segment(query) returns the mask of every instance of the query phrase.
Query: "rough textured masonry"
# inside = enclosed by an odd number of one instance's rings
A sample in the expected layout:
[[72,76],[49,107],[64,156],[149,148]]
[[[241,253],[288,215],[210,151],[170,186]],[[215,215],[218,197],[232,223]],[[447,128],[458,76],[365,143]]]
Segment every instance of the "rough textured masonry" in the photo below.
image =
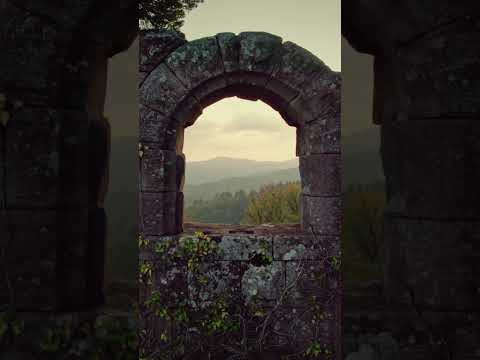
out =
[[[431,340],[427,341],[427,350],[417,355],[408,351],[399,358],[465,359],[478,358],[480,299],[480,190],[478,185],[480,176],[480,69],[480,4],[469,1],[429,0],[420,2],[411,0],[393,1],[372,0],[368,1],[342,0],[342,33],[356,50],[374,55],[374,123],[381,125],[381,151],[387,191],[387,209],[384,217],[385,233],[385,274],[383,287],[390,313],[396,313],[396,321],[387,321],[388,315],[380,319],[391,333],[397,327],[385,325],[408,323],[408,331],[415,332],[420,328],[426,329]],[[348,359],[365,359],[361,353]]]
[[[182,152],[184,129],[194,123],[205,107],[224,98],[235,96],[250,100],[261,100],[277,110],[288,124],[297,128],[297,154],[300,158],[300,170],[302,182],[301,228],[283,233],[273,228],[264,235],[240,229],[238,234],[219,235],[219,228],[211,235],[224,255],[213,259],[213,265],[204,264],[202,273],[222,281],[221,292],[228,290],[239,294],[238,300],[247,304],[252,297],[260,297],[267,308],[280,301],[284,318],[277,321],[277,331],[283,335],[270,340],[269,345],[274,348],[290,345],[298,351],[301,346],[317,342],[340,353],[338,346],[340,334],[340,292],[339,273],[330,263],[339,257],[339,239],[341,223],[340,74],[332,71],[320,60],[304,49],[277,36],[262,32],[226,33],[189,42],[179,32],[146,31],[141,33],[139,86],[140,100],[140,217],[139,221],[141,234],[150,246],[141,249],[142,261],[155,260],[150,247],[168,240],[178,242],[183,231],[183,198],[182,189],[184,181],[185,157]],[[175,284],[185,282],[185,295],[193,302],[195,295],[195,277],[174,267],[167,269],[159,269],[161,281],[155,281],[153,288],[168,285],[164,292],[175,292],[165,279],[176,279]],[[312,313],[299,320],[300,331],[285,317],[300,313],[312,294],[316,294],[319,306],[325,306],[326,318],[320,322],[316,331],[307,331],[308,325],[312,323]],[[296,294],[286,302],[281,301],[281,294],[299,271],[295,266],[296,262],[309,267],[295,287]],[[142,319],[146,332],[158,327],[160,319],[154,320],[151,314]],[[313,274],[321,272],[327,277],[325,286],[316,285]],[[263,263],[255,256],[259,251],[271,261]],[[168,345],[159,343],[151,345],[150,352],[160,351],[155,347]],[[250,340],[260,337],[258,329],[249,335]],[[141,295],[146,299],[152,292],[145,288]],[[153,331],[152,336],[161,337]]]
[[43,312],[88,310],[102,304],[105,233],[105,218],[103,203],[106,192],[108,167],[109,129],[108,122],[103,115],[108,57],[128,48],[137,34],[137,20],[129,14],[138,5],[130,0],[121,0],[113,6],[104,4],[100,6],[94,1],[68,1],[54,5],[47,1],[0,2],[0,120],[0,269],[0,311],[7,310]]
[[[478,180],[480,176],[480,124],[478,120],[480,109],[480,87],[477,79],[480,75],[479,6],[463,1],[453,3],[443,0],[438,2],[428,1],[412,6],[410,1],[403,1],[387,7],[378,0],[364,6],[348,0],[346,4],[350,10],[344,15],[343,33],[357,50],[375,55],[374,121],[382,126],[381,150],[386,180],[388,203],[385,219],[386,263],[385,285],[387,296],[391,304],[409,304],[413,302],[422,308],[440,312],[478,311],[480,304],[480,267],[476,266],[480,258],[480,221]],[[369,24],[359,22],[356,13],[375,14]],[[408,26],[406,19],[412,19]]]

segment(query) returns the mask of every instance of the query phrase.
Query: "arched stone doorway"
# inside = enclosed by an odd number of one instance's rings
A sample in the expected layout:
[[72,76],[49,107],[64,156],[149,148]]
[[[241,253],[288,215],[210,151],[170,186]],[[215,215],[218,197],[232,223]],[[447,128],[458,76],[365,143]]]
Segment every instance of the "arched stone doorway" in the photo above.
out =
[[[302,273],[296,298],[282,305],[282,315],[275,325],[289,333],[285,338],[272,340],[277,348],[290,341],[307,347],[317,343],[340,356],[340,292],[339,269],[335,264],[339,259],[339,238],[341,225],[340,74],[331,70],[320,60],[306,50],[291,42],[285,42],[278,36],[260,32],[226,33],[189,42],[179,33],[146,31],[140,35],[140,68],[139,91],[140,113],[140,141],[139,145],[140,167],[139,200],[140,204],[139,229],[142,243],[148,245],[140,249],[141,268],[146,269],[158,258],[152,245],[178,241],[183,231],[183,188],[185,168],[185,158],[182,152],[184,129],[194,124],[204,108],[224,98],[235,96],[249,100],[261,100],[279,112],[288,125],[297,127],[296,153],[300,158],[300,171],[302,187],[301,204],[301,227],[288,230],[274,227],[260,233],[255,229],[235,235],[218,233],[211,236],[220,246],[226,248],[234,244],[236,250],[216,259],[227,268],[211,270],[209,266],[202,268],[205,273],[215,272],[215,276],[225,278],[229,288],[245,295],[245,286],[257,266],[275,273],[280,283],[271,282],[268,289],[258,290],[272,297],[266,302],[279,300],[278,291],[296,277],[296,264],[305,260],[310,270]],[[153,275],[153,288],[171,294],[185,283],[181,296],[192,297],[192,275],[179,275],[178,269],[171,271],[157,261],[157,275]],[[300,328],[285,330],[286,324],[296,322],[288,317],[298,309],[305,307],[311,296],[324,306],[325,317],[315,331],[303,331],[312,318],[300,320]],[[148,316],[141,315],[141,327],[155,339],[162,337],[161,321],[147,311]],[[248,254],[257,244],[272,257],[268,265],[253,265]],[[319,272],[325,275],[325,286],[317,289],[312,274]],[[151,347],[150,353],[159,352],[159,344],[141,340],[141,346]],[[166,279],[175,279],[175,289],[165,287]],[[141,292],[141,301],[152,292],[143,288]],[[176,330],[169,323],[168,328],[178,337]],[[181,274],[190,274],[188,269],[182,269]]]
[[[205,107],[227,97],[236,96],[250,100],[262,100],[277,110],[289,125],[297,127],[297,154],[300,158],[300,166],[303,192],[302,221],[303,228],[308,230],[312,227],[320,234],[339,234],[341,184],[340,179],[340,76],[307,51],[290,42],[282,43],[282,38],[264,33],[243,33],[237,36],[227,33],[182,44],[183,40],[170,33],[148,33],[144,35],[140,65],[142,78],[140,89],[140,148],[142,155],[140,197],[144,208],[160,210],[153,217],[151,213],[142,212],[142,233],[153,235],[173,235],[181,232],[182,197],[181,193],[185,160],[182,154],[184,128],[193,124]],[[181,47],[169,54],[158,50],[164,44],[174,42]],[[164,203],[172,204],[171,208],[165,210]],[[162,204],[160,209],[155,204]]]

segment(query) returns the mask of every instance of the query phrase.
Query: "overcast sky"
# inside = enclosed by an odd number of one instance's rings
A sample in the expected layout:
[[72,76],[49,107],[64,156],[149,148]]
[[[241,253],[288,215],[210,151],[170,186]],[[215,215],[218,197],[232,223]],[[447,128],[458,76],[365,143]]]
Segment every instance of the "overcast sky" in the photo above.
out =
[[[335,71],[340,71],[342,62],[341,52],[347,47],[348,53],[355,57],[355,64],[359,63],[358,69],[354,66],[348,69],[353,78],[362,80],[371,76],[369,66],[370,59],[353,51],[345,44],[341,45],[340,10],[340,0],[304,0],[300,1],[272,0],[207,0],[188,14],[182,29],[189,41],[221,32],[264,31],[280,36],[286,41],[291,41],[305,48],[317,56]],[[230,98],[209,106],[194,125],[186,130],[184,151],[188,160],[203,160],[218,156],[225,156],[263,160],[285,160],[295,157],[295,128],[288,126],[275,111],[263,103]],[[138,136],[138,106],[136,101],[137,89],[129,85],[137,80],[136,74],[138,54],[138,42],[129,51],[118,55],[111,60],[109,71],[109,84],[106,108],[106,115],[111,119],[113,136]],[[352,113],[358,120],[347,119],[346,133],[360,130],[370,123],[369,105],[371,93],[366,87],[355,101],[363,109],[361,114],[352,109]]]
[[[340,0],[305,0],[301,1],[255,0],[207,0],[188,15],[182,29],[189,41],[223,32],[264,31],[280,36],[286,41],[292,41],[314,53],[333,69],[339,71],[341,66],[340,33]],[[184,152],[189,160],[203,160],[218,156],[223,156],[261,160],[287,160],[295,157],[295,128],[288,126],[276,111],[260,101],[254,102],[230,97],[208,107],[194,125],[186,130]]]

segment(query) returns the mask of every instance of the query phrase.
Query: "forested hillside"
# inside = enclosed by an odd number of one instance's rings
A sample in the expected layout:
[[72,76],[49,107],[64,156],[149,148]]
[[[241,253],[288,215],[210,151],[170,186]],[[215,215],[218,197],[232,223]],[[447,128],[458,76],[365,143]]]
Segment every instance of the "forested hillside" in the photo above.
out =
[[[281,162],[263,162],[252,160],[223,158],[219,157],[208,161],[196,162],[187,162],[185,192],[185,214],[192,220],[222,223],[241,223],[246,221],[245,212],[252,197],[252,190],[258,193],[262,185],[295,182],[299,181],[298,159]],[[136,137],[112,138],[110,186],[106,204],[109,226],[107,265],[110,276],[121,277],[134,277],[130,269],[136,268],[137,258],[137,206],[138,146]],[[379,145],[378,129],[374,128],[342,138],[343,164],[343,185],[345,190],[356,184],[370,184],[383,182],[383,173],[378,151]],[[374,190],[367,190],[368,194]]]

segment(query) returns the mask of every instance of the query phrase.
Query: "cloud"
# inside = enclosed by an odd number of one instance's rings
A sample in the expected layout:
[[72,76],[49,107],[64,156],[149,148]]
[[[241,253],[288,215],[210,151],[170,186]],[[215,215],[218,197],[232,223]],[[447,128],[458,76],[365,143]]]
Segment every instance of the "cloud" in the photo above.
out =
[[296,133],[295,128],[288,126],[278,113],[262,102],[252,102],[235,99],[227,99],[207,107],[194,125],[186,129],[185,137],[184,152],[190,160],[200,160],[220,156],[269,160],[286,160],[295,156],[295,145]]
[[235,115],[221,127],[221,131],[225,133],[240,132],[248,132],[267,133],[269,134],[282,132],[282,127],[286,126],[284,120],[278,115],[272,113],[271,117],[262,114],[247,113],[243,114],[237,114]]

